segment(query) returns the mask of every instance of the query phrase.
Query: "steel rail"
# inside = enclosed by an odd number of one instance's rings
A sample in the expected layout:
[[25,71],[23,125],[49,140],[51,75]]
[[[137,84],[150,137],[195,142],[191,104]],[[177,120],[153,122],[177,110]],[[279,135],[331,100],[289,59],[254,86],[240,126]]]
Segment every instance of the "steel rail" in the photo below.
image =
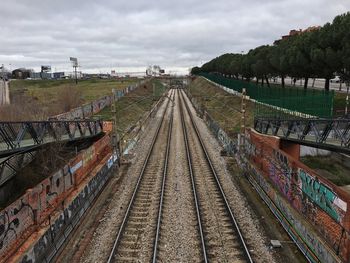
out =
[[199,205],[198,196],[194,179],[194,176],[192,166],[192,159],[190,153],[189,144],[187,134],[186,126],[184,118],[183,106],[182,104],[180,94],[179,96],[179,101],[181,120],[184,139],[185,144],[187,161],[191,179],[192,191],[193,193],[196,210],[197,219],[199,228],[199,232],[201,240],[203,257],[204,257],[204,262],[208,262],[208,257],[206,249],[206,244],[205,242],[203,230],[201,217]]
[[[162,184],[161,193],[159,204],[156,233],[155,237],[153,253],[153,257],[152,262],[155,263],[157,262],[156,257],[157,259],[158,246],[160,230],[163,203],[165,188],[166,179],[168,171],[168,163],[170,152],[170,147],[172,135],[173,117],[174,105],[174,101],[172,101],[172,103],[171,116],[168,130],[167,141],[166,153],[163,168]],[[171,100],[171,95],[169,99]]]
[[209,155],[205,146],[202,139],[197,126],[195,122],[187,102],[184,97],[182,90],[181,92],[181,96],[183,100],[192,124],[203,151],[205,155],[207,161],[210,167],[210,169],[214,177],[216,183],[219,189],[226,208],[229,213],[230,217],[231,220],[239,237],[240,242],[244,250],[244,254],[247,260],[252,263],[253,261],[245,241],[238,224],[229,205],[228,201],[222,187],[217,175],[217,173],[213,165]]
[[161,120],[158,125],[157,129],[154,136],[153,136],[151,144],[145,159],[140,173],[138,177],[137,183],[134,190],[130,201],[124,217],[120,227],[116,238],[113,244],[113,246],[108,259],[106,263],[109,263],[113,262],[116,250],[119,244],[121,237],[126,225],[126,223],[129,217],[131,208],[134,202],[137,193],[139,189],[140,184],[147,166],[151,155],[153,151],[155,143],[156,143],[160,130],[163,124],[170,100],[168,100],[163,114]]

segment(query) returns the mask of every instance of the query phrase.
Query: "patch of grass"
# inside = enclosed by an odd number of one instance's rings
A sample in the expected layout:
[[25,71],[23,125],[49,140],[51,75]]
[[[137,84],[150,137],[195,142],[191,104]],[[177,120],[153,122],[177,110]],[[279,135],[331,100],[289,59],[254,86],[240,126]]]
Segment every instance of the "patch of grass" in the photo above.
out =
[[344,115],[345,111],[346,103],[346,94],[344,93],[335,93],[334,102],[334,116],[340,116]]
[[[142,117],[145,112],[149,111],[152,107],[158,100],[165,90],[165,86],[158,80],[154,80],[141,87],[137,89],[123,97],[115,103],[116,109],[117,122],[119,134],[124,134],[135,125],[138,120]],[[93,117],[98,117],[104,120],[112,120],[113,115],[111,111],[111,107],[107,107],[99,113]]]
[[[61,96],[63,94],[67,95],[71,89],[72,94],[79,94],[79,97],[75,99],[76,103],[71,107],[76,107],[83,104],[111,94],[113,88],[119,90],[140,81],[139,79],[133,78],[129,79],[99,79],[79,80],[77,86],[73,80],[14,80],[10,82],[10,94],[12,106],[16,108],[23,108],[24,103],[35,106],[40,112],[40,118],[44,118],[64,112],[71,108],[67,109],[67,103],[63,100],[65,96]],[[27,114],[19,114],[18,118],[27,120],[33,118],[24,115]],[[34,118],[38,118],[37,113]]]
[[[214,86],[204,79],[200,78],[196,78],[189,86],[189,90],[192,95],[202,107],[206,109],[213,119],[215,119],[224,130],[230,135],[234,137],[239,133],[241,126],[241,98],[230,94],[215,86]],[[253,127],[254,109],[254,105],[251,101],[246,101],[246,127]]]
[[350,185],[350,180],[348,168],[343,166],[341,162],[335,158],[328,156],[306,156],[301,158],[301,161],[309,167],[315,170],[319,173],[324,177],[331,181],[335,184],[339,186]]
[[48,100],[55,100],[60,89],[68,86],[75,87],[82,92],[82,97],[83,103],[90,102],[103,96],[111,94],[111,91],[113,88],[118,89],[122,89],[130,85],[135,83],[140,80],[133,78],[129,79],[124,79],[120,80],[110,79],[99,79],[79,80],[77,86],[73,80],[15,80],[10,82],[10,93],[23,92],[31,97],[35,98],[40,101],[44,103]]

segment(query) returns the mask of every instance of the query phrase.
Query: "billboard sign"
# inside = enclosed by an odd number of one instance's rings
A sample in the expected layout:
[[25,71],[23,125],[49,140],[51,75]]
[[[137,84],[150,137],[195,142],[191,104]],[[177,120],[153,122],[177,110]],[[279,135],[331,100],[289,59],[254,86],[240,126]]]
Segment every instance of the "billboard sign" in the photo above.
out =
[[73,67],[77,67],[78,65],[78,63],[77,58],[71,57],[70,56],[70,60],[73,64]]
[[47,65],[42,65],[41,68],[41,72],[50,72],[51,70],[51,66]]

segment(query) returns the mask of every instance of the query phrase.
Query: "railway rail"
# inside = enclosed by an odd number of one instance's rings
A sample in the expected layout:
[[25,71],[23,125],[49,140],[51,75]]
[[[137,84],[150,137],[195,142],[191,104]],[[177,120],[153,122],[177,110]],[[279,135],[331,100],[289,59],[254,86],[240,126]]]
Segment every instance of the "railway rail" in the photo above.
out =
[[[171,136],[172,118],[173,107],[169,107],[170,98],[166,104],[162,117],[159,123],[143,165],[130,201],[107,262],[147,262],[151,257],[152,251],[154,235],[153,227],[155,215],[154,211],[157,203],[161,202],[163,190],[166,173],[167,162],[169,151],[169,144]],[[161,187],[159,182],[160,172],[162,174]],[[166,119],[170,113],[170,120]],[[164,160],[163,164],[160,160]]]
[[[197,234],[192,235],[193,241],[198,247],[198,251],[191,260],[195,262],[253,262],[247,246],[225,195],[219,179],[190,109],[186,96],[181,90],[170,90],[170,96],[174,99],[169,99],[166,103],[164,111],[145,159],[129,204],[115,240],[107,262],[164,262],[168,260],[165,252],[161,253],[161,245],[165,248],[169,241],[164,233],[172,222],[164,218],[169,215],[171,202],[165,193],[170,191],[167,187],[167,176],[171,175],[170,165],[175,166],[180,164],[169,163],[171,151],[175,151],[170,144],[181,143],[184,155],[183,171],[189,179],[188,184],[188,193],[193,205],[193,211],[189,212],[195,225],[191,230]],[[172,141],[174,114],[174,107],[169,107],[170,101],[177,102],[176,109],[179,113],[179,119],[176,120],[181,127],[180,141]],[[169,201],[164,201],[167,197]]]
[[205,262],[213,261],[226,262],[253,262],[252,258],[238,224],[233,214],[220,182],[220,181],[207,150],[185,97],[186,95],[181,90],[181,104],[180,104],[182,115],[184,115],[184,107],[186,110],[186,116],[188,121],[185,121],[185,116],[182,116],[186,143],[188,145],[187,149],[188,163],[192,179],[193,190],[196,202],[196,209],[198,214],[200,227],[203,250],[203,258]]

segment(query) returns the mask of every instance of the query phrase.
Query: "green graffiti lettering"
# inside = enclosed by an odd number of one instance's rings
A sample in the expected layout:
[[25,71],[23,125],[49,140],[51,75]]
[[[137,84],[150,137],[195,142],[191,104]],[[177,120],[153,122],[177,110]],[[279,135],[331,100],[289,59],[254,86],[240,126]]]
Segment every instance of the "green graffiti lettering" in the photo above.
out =
[[331,189],[330,189],[325,185],[317,180],[317,178],[314,178],[308,174],[304,171],[300,169],[299,172],[299,177],[302,183],[302,191],[306,197],[315,203],[326,212],[333,218],[339,222],[339,216],[336,210],[333,205],[334,199],[335,201],[336,196]]

